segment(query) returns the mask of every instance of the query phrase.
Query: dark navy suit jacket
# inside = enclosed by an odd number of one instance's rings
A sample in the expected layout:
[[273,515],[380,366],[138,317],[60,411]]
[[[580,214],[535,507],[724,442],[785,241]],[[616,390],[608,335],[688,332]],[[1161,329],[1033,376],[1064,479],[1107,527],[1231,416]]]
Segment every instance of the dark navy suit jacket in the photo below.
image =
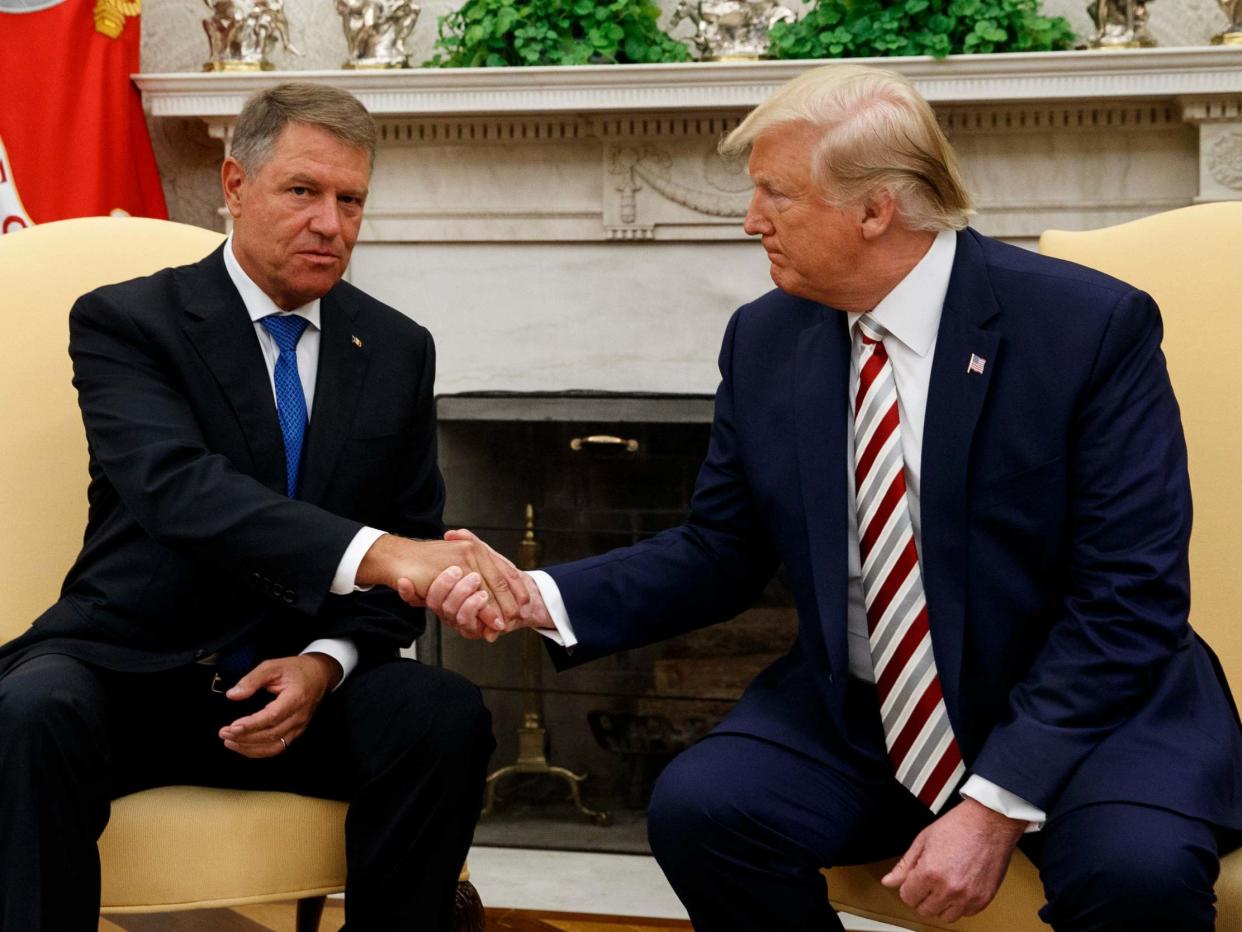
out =
[[96,290],[78,300],[70,314],[70,355],[90,452],[89,515],[81,552],[67,575],[60,598],[24,635],[0,648],[0,669],[31,652],[65,653],[109,668],[134,672],[172,668],[206,656],[244,635],[255,637],[268,657],[296,653],[317,637],[353,637],[364,661],[394,654],[422,631],[423,615],[385,587],[344,596],[328,594],[336,567],[357,530],[368,525],[415,537],[439,537],[444,493],[436,458],[433,399],[434,347],[429,333],[409,318],[341,281],[321,301],[321,336],[316,393],[303,456],[298,500],[287,498],[284,449],[270,380],[251,319],[224,266],[222,247],[198,263]]
[[[949,715],[969,769],[1050,813],[1105,799],[1146,802],[1232,827],[1242,827],[1242,731],[1218,663],[1187,623],[1190,596],[1187,559],[1191,504],[1180,416],[1160,349],[1161,317],[1149,296],[1102,274],[1005,245],[968,230],[958,234],[957,252],[941,320],[929,389],[922,454],[922,561],[934,650]],[[849,343],[845,314],[775,290],[736,312],[725,333],[711,442],[686,524],[635,546],[548,570],[561,590],[579,642],[572,654],[553,648],[557,665],[566,666],[730,618],[745,608],[783,563],[801,620],[796,646],[757,678],[720,729],[760,737],[837,765],[884,767],[876,706],[850,698],[846,626]],[[982,374],[967,371],[972,353],[987,361]]]

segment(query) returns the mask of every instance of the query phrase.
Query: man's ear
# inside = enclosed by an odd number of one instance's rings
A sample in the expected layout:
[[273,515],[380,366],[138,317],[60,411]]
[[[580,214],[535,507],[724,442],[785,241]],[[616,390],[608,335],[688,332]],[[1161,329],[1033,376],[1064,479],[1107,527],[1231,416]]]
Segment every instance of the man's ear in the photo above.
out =
[[867,195],[862,204],[861,232],[864,240],[874,240],[883,235],[890,227],[897,213],[897,201],[887,189],[879,189]]
[[221,181],[226,206],[234,220],[241,214],[242,190],[246,180],[245,170],[238,161],[230,156],[225,159],[221,167]]

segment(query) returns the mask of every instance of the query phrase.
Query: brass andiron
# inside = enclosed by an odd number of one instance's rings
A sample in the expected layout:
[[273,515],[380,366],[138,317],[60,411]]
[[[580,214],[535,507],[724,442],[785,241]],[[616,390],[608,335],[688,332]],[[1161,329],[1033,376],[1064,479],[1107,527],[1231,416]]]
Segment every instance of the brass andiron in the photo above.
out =
[[[521,774],[548,775],[568,783],[571,800],[578,811],[599,826],[608,826],[612,821],[608,812],[589,810],[582,802],[579,785],[587,779],[587,774],[576,774],[565,768],[551,765],[547,758],[547,733],[543,723],[541,683],[542,675],[542,636],[530,629],[523,633],[522,658],[524,714],[522,726],[518,730],[518,755],[516,763],[495,770],[487,777],[482,818],[488,817],[494,812],[498,784],[508,776]],[[526,528],[516,562],[519,569],[528,571],[539,568],[541,547],[534,535],[533,504],[527,504],[525,514]]]

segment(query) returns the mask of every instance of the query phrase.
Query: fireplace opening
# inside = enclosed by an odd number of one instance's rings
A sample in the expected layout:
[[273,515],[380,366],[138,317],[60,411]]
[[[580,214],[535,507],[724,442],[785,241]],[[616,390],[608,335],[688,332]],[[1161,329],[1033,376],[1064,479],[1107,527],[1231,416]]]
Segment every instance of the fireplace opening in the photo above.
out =
[[[492,759],[488,803],[475,838],[481,844],[645,853],[645,810],[655,778],[673,756],[705,734],[724,717],[752,677],[791,646],[797,627],[792,598],[778,577],[751,608],[732,621],[555,673],[538,634],[526,631],[503,637],[495,644],[466,641],[432,623],[419,645],[419,656],[461,673],[480,685],[492,714],[498,747]],[[524,569],[566,562],[637,542],[680,523],[688,513],[695,477],[707,449],[711,412],[711,396],[568,393],[539,394],[476,393],[438,399],[440,460],[448,491],[445,515],[448,526],[469,527]]]

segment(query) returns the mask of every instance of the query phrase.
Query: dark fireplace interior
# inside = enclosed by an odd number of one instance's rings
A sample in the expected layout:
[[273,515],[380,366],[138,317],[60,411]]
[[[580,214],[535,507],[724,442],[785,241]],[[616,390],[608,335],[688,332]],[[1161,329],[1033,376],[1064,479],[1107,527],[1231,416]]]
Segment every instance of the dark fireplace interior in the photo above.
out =
[[[481,686],[493,717],[498,747],[490,765],[493,771],[522,760],[528,764],[496,781],[497,800],[481,821],[475,842],[483,844],[645,852],[644,812],[654,779],[670,758],[720,721],[756,673],[788,648],[797,632],[792,600],[777,579],[754,606],[732,621],[556,673],[533,632],[503,637],[495,645],[466,641],[434,625],[419,645],[420,657],[462,673]],[[681,522],[688,512],[695,478],[708,444],[711,397],[595,394],[515,395],[489,394],[447,396],[439,400],[440,459],[448,490],[446,523],[470,528],[520,565],[534,562],[530,537],[537,546],[539,566],[561,563],[637,542]],[[588,776],[580,785],[584,814],[569,801],[569,779],[541,771],[554,766]],[[541,712],[546,739],[531,728],[530,712]],[[534,516],[528,537],[527,505]],[[531,755],[546,760],[530,766]]]

